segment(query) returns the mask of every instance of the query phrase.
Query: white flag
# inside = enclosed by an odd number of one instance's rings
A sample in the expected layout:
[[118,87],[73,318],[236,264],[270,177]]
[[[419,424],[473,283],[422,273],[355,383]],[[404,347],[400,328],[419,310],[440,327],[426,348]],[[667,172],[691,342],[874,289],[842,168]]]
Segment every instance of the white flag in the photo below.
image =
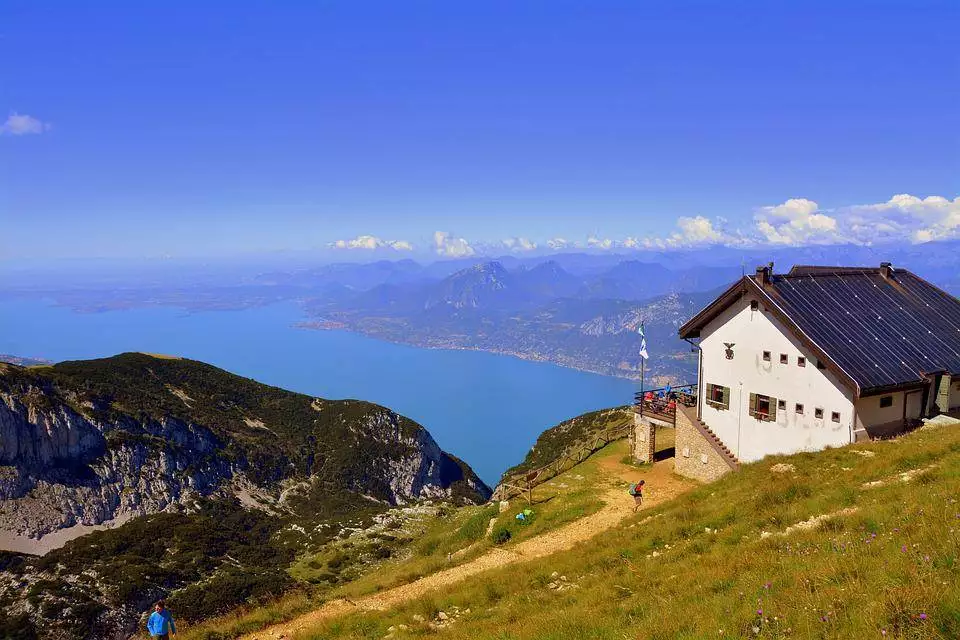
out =
[[647,346],[645,337],[643,323],[641,322],[638,328],[638,332],[641,337],[640,355],[644,360],[649,359],[649,355],[647,350]]

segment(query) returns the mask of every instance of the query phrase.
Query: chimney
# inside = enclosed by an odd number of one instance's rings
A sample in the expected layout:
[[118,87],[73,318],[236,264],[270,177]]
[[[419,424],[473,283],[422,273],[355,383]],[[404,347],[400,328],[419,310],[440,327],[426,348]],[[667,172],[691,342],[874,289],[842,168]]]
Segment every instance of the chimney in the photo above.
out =
[[892,264],[889,262],[881,262],[880,267],[880,275],[886,280],[890,279],[893,272]]
[[773,262],[771,262],[766,266],[758,266],[756,269],[755,279],[759,284],[764,285],[770,284],[773,271]]

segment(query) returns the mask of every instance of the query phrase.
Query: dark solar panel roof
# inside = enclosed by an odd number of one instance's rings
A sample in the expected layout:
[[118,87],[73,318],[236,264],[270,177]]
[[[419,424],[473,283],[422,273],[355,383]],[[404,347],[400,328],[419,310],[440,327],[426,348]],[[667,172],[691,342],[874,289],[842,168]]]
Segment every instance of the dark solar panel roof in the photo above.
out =
[[859,385],[862,395],[873,389],[924,381],[924,373],[948,372],[960,375],[960,301],[907,271],[895,270],[886,279],[877,268],[796,267],[787,275],[772,275],[770,284],[763,289],[796,325]]

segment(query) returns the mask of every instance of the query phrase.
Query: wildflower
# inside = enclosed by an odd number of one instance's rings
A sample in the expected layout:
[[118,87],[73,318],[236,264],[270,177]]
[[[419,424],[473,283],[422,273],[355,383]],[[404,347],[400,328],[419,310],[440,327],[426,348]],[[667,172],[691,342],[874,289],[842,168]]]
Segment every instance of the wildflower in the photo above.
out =
[[927,618],[927,614],[925,613],[921,613],[919,616],[920,620],[926,620]]
[[902,553],[906,553],[907,549],[907,547],[906,545],[902,545],[901,550]]

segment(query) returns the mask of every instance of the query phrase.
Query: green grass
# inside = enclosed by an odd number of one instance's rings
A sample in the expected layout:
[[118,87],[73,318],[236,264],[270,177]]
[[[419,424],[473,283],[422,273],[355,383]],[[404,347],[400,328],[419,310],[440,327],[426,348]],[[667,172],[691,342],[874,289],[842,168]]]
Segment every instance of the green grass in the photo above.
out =
[[[258,630],[270,624],[288,619],[318,606],[328,599],[345,597],[352,599],[408,583],[435,572],[473,560],[495,545],[486,535],[491,517],[496,519],[494,528],[510,531],[510,540],[502,546],[507,548],[531,537],[546,533],[596,511],[602,505],[599,497],[607,484],[598,465],[607,458],[619,459],[627,453],[627,441],[619,441],[608,446],[585,461],[534,490],[533,520],[527,525],[518,524],[514,515],[528,506],[523,498],[511,500],[509,509],[499,514],[498,504],[441,509],[441,516],[421,523],[408,523],[411,542],[396,550],[396,555],[370,567],[358,563],[352,567],[358,572],[348,583],[316,583],[309,592],[297,593],[259,608],[246,608],[183,630],[179,637],[185,640],[221,640]],[[361,553],[355,545],[346,549],[334,544],[317,554],[301,557],[290,572],[296,579],[309,581],[315,575],[331,573],[328,561],[335,556]],[[337,565],[338,574],[350,574],[350,566]]]
[[[493,541],[484,536],[491,518],[495,518],[493,529],[504,529],[510,532],[510,540],[503,546],[507,547],[537,535],[543,534],[596,511],[601,507],[602,479],[598,463],[606,457],[620,458],[626,450],[627,442],[621,441],[608,446],[584,462],[535,489],[533,505],[528,505],[522,497],[511,500],[509,508],[501,514],[497,505],[458,508],[446,518],[436,520],[420,535],[407,556],[386,562],[374,571],[331,592],[331,597],[357,597],[407,583],[440,570],[474,559],[493,546]],[[529,506],[535,512],[529,524],[519,524],[515,518],[516,514]]]
[[[557,640],[643,638],[960,638],[960,428],[917,431],[899,440],[764,460],[658,507],[627,519],[622,525],[569,552],[475,576],[456,586],[387,612],[349,616],[315,628],[301,637],[326,640],[382,638],[391,625],[407,624],[410,629],[393,633],[396,639],[428,637],[437,631],[413,621],[414,614],[435,610],[472,609],[442,632],[450,640]],[[782,536],[789,526],[844,509],[854,510]],[[556,571],[578,586],[560,592],[547,587]],[[772,473],[769,468],[780,461],[795,465],[796,473]],[[901,482],[897,473],[923,468],[910,482]],[[875,457],[857,456],[856,450],[873,450]],[[882,479],[882,485],[863,486]]]
[[[284,621],[317,607],[323,601],[303,592],[294,592],[286,595],[280,599],[262,606],[240,609],[222,617],[210,619],[201,625],[192,627],[178,623],[178,633],[176,637],[180,640],[225,640],[235,638],[246,633],[254,632],[272,624]],[[136,638],[148,638],[143,633]]]
[[521,463],[509,469],[503,474],[503,478],[517,475],[544,466],[581,447],[590,445],[600,433],[609,428],[616,428],[630,423],[633,419],[632,409],[628,407],[617,407],[587,413],[565,421],[541,433],[534,445]]

